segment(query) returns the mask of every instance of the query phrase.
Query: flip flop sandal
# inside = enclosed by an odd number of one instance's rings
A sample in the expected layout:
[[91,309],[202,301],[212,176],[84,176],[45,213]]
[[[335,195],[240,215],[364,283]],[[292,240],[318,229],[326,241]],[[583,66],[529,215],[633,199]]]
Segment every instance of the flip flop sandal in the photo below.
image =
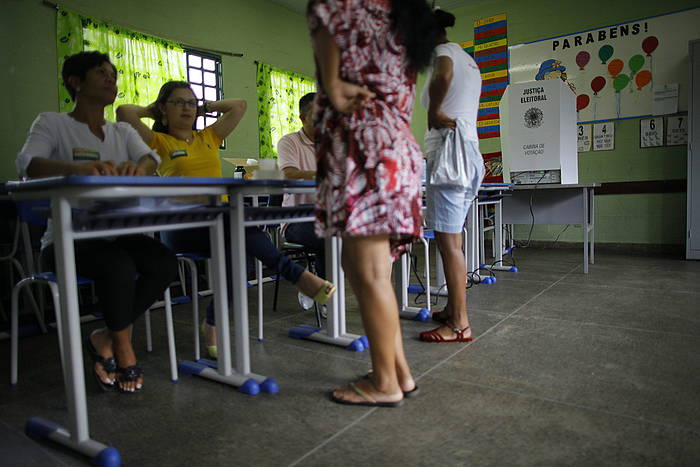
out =
[[316,302],[320,305],[325,305],[329,298],[334,294],[337,289],[335,285],[328,281],[325,281],[323,285],[317,292],[313,299]]
[[[86,347],[94,363],[101,365],[106,374],[117,372],[117,367],[116,360],[112,357],[108,358],[102,357],[97,351],[89,336],[86,338]],[[97,372],[93,369],[92,373],[101,390],[105,392],[114,391],[116,383],[114,381],[110,384],[104,382]]]
[[[414,382],[415,386],[411,391],[405,391],[403,392],[404,398],[411,398],[417,396],[420,392],[420,390],[418,386]],[[370,370],[368,373],[363,376],[363,380],[364,379],[370,380],[373,370]]]
[[452,339],[447,339],[437,332],[442,326],[432,330],[419,333],[419,340],[426,342],[438,343],[461,342],[469,342],[473,340],[472,336],[465,337],[464,334],[469,328],[469,326],[462,329],[455,327],[451,327],[451,323],[445,323],[445,326],[450,327],[456,337]]
[[358,406],[379,407],[400,407],[403,403],[403,399],[395,402],[379,402],[362,390],[354,383],[350,383],[349,388],[353,390],[357,394],[365,400],[357,402],[342,399],[333,395],[333,392],[330,393],[330,399],[338,404]]
[[[116,371],[118,375],[117,380],[118,383],[124,383],[137,381],[143,374],[143,371],[141,367],[137,365],[133,365],[125,368],[118,367]],[[126,393],[133,393],[138,392],[142,389],[136,388],[133,392],[122,388],[121,386],[117,385],[119,392]]]

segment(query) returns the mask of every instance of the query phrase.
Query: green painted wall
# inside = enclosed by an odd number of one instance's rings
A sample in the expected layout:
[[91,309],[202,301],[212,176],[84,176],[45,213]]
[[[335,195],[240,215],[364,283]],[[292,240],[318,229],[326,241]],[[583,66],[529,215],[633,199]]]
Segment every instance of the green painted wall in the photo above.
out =
[[[508,41],[510,45],[537,40],[697,6],[700,2],[688,0],[670,0],[663,2],[624,0],[590,0],[586,2],[539,0],[529,2],[517,0],[473,0],[471,6],[452,11],[457,17],[456,26],[448,31],[449,39],[456,42],[473,39],[473,22],[478,19],[502,13],[508,14]],[[605,195],[596,197],[596,241],[618,243],[685,244],[686,193],[637,195]],[[586,152],[579,155],[579,179],[581,183],[654,180],[665,179],[685,179],[687,170],[687,151],[686,146],[639,149],[639,119],[631,119],[616,122],[616,150],[608,152]],[[565,226],[535,226],[533,240],[553,241]],[[423,135],[426,127],[425,111],[420,107],[412,119],[415,135]],[[581,227],[571,226],[560,236],[559,241],[582,241]],[[482,153],[500,151],[500,139],[490,139],[481,141]],[[526,239],[530,226],[519,226],[516,230],[517,237]],[[700,25],[696,34],[700,39]]]
[[[263,0],[214,0],[195,2],[176,0],[122,1],[96,0],[63,0],[62,5],[88,15],[148,33],[201,47],[245,53],[243,58],[223,57],[224,90],[226,97],[242,97],[249,101],[249,112],[229,141],[223,156],[257,157],[257,124],[255,110],[255,59],[312,76],[313,61],[304,17]],[[15,179],[14,159],[26,136],[26,132],[38,112],[57,110],[55,38],[55,11],[41,5],[40,0],[4,0],[0,31],[0,58],[5,65],[0,73],[0,81],[6,100],[0,119],[0,180]],[[451,40],[458,42],[473,38],[473,20],[504,12],[508,14],[508,37],[511,45],[700,5],[697,0],[669,0],[662,2],[591,0],[585,3],[544,0],[525,2],[518,0],[473,0],[471,6],[455,10],[458,25],[449,32]],[[683,244],[685,228],[685,193],[645,195],[609,195],[596,197],[596,239],[601,242]],[[686,147],[639,149],[638,119],[617,122],[615,152],[581,153],[579,164],[580,182],[598,182],[686,178]],[[420,142],[426,127],[425,111],[418,105],[413,118],[414,132]],[[553,240],[561,230],[560,226],[536,227],[533,238],[537,240]],[[572,226],[560,237],[560,241],[580,241],[581,228]],[[499,151],[499,140],[482,141],[482,152]],[[418,90],[422,88],[425,77],[420,76]],[[527,227],[517,230],[522,237]]]
[[[175,0],[56,0],[64,7],[109,22],[154,35],[205,48],[244,53],[244,58],[223,56],[224,96],[245,98],[249,105],[248,112],[232,136],[227,139],[227,149],[221,154],[232,157],[258,157],[255,75],[255,59],[290,70],[312,76],[314,67],[305,17],[263,0],[209,0],[202,2]],[[3,0],[3,14],[0,22],[1,60],[5,65],[0,73],[0,85],[6,100],[0,120],[0,146],[3,155],[0,159],[0,180],[15,179],[14,159],[22,145],[32,121],[40,111],[57,111],[57,80],[55,38],[55,11],[42,5],[40,0]]]

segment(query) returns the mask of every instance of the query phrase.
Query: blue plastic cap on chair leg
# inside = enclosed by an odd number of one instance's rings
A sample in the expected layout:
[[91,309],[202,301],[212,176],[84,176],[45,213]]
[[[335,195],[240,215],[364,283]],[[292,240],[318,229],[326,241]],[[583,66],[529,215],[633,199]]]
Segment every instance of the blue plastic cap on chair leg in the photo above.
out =
[[277,394],[279,391],[279,386],[274,378],[269,377],[263,381],[260,385],[260,389],[264,392],[270,394]]
[[41,417],[31,417],[25,424],[25,434],[30,438],[39,440],[48,438],[49,435],[62,427],[62,426]]
[[251,379],[246,380],[244,384],[239,387],[238,391],[247,394],[252,395],[256,395],[260,393],[260,385],[255,379],[249,378]]
[[361,339],[362,338],[358,338],[354,340],[349,345],[345,347],[345,349],[354,351],[359,352],[363,352],[365,349],[365,347]]
[[359,338],[363,344],[366,349],[369,349],[370,345],[367,337],[363,335]]
[[427,321],[431,314],[431,312],[426,308],[421,308],[414,318],[414,320],[423,322]]
[[116,448],[112,447],[107,447],[101,451],[92,461],[92,463],[98,466],[103,467],[117,467],[121,465],[121,457],[119,452]]
[[509,270],[509,272],[513,272],[515,273],[519,272],[519,270],[516,266],[512,266]]

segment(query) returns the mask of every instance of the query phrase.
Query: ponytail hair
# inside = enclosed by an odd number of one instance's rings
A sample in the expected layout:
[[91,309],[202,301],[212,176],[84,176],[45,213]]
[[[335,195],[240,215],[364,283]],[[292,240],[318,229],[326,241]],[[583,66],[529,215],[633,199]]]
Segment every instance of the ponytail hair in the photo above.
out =
[[[406,48],[409,64],[409,70],[418,73],[430,64],[433,49],[437,45],[437,41],[440,30],[436,18],[425,0],[393,0],[390,17],[395,31]],[[450,15],[453,19],[454,25],[454,16]]]
[[437,24],[438,30],[438,35],[446,36],[446,28],[454,26],[456,17],[450,13],[440,9],[436,9],[433,13],[433,15]]

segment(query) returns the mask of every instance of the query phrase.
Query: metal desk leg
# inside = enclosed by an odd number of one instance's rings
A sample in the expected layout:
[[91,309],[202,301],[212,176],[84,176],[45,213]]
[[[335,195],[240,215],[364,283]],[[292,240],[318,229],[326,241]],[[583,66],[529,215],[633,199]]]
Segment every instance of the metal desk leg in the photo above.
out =
[[425,322],[431,316],[430,305],[429,259],[428,253],[428,243],[426,239],[422,238],[423,245],[425,250],[425,264],[426,276],[425,291],[427,299],[427,306],[422,308],[409,306],[408,295],[408,291],[410,270],[408,266],[409,259],[408,252],[404,254],[400,257],[400,267],[394,271],[395,277],[395,286],[398,293],[397,301],[400,304],[399,311],[400,318]]
[[261,391],[274,394],[280,391],[275,379],[251,373],[250,368],[250,357],[245,258],[245,233],[243,223],[243,198],[241,194],[235,193],[230,195],[233,210],[229,211],[231,230],[230,240],[233,277],[230,283],[233,290],[235,336],[236,342],[236,370],[232,370],[231,361],[230,329],[229,324],[225,264],[224,232],[222,216],[218,216],[215,225],[210,228],[211,257],[213,274],[212,278],[215,306],[218,358],[217,362],[202,360],[195,362],[181,362],[179,368],[183,373],[195,375],[239,388],[240,392],[253,395]]
[[584,265],[584,274],[588,274],[589,256],[589,232],[587,219],[588,219],[589,206],[588,189],[583,187],[583,197],[583,228]]
[[594,188],[588,189],[589,199],[589,210],[590,214],[588,220],[590,228],[590,263],[593,264],[595,263],[595,254],[594,250],[595,242],[595,222],[594,218],[595,214],[594,209],[595,204],[594,195]]
[[497,270],[511,272],[518,272],[518,268],[514,266],[507,266],[503,264],[504,243],[503,236],[502,209],[502,199],[497,201],[489,203],[495,206],[494,221],[494,262],[493,266],[487,265],[483,265],[481,266],[493,270]]
[[326,304],[328,311],[325,330],[314,326],[300,325],[290,329],[288,335],[293,338],[310,340],[343,347],[349,350],[361,352],[368,348],[369,344],[366,337],[346,332],[344,274],[340,263],[341,245],[341,239],[337,237],[330,237],[325,240],[326,258],[326,273],[330,281],[336,285],[338,290]]
[[56,260],[56,270],[60,292],[61,310],[64,315],[60,329],[63,346],[62,359],[68,414],[68,429],[46,419],[35,417],[28,420],[25,426],[25,433],[31,437],[51,440],[92,458],[94,464],[105,466],[117,466],[121,464],[121,457],[116,448],[107,446],[90,438],[83,367],[82,342],[79,317],[73,236],[70,204],[67,199],[60,197],[52,197],[52,216],[54,223],[54,237]]

